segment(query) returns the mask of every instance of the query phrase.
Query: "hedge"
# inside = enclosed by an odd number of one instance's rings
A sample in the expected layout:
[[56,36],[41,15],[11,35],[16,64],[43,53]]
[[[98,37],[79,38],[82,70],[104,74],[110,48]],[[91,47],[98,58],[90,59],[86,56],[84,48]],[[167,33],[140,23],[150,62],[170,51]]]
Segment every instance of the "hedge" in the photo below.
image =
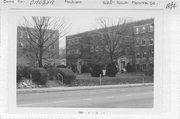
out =
[[58,74],[58,72],[57,68],[50,68],[46,69],[49,75],[49,80],[57,80],[58,76],[57,78]]
[[31,67],[25,66],[17,66],[17,82],[20,82],[21,81],[23,77],[28,78],[30,78]]
[[67,84],[71,84],[75,79],[76,81],[76,76],[72,70],[65,68],[57,68],[58,73],[63,76],[63,83]]
[[118,72],[117,68],[115,64],[116,63],[111,63],[107,65],[106,71],[106,75],[110,77],[115,77],[117,72]]
[[96,64],[93,68],[91,74],[92,77],[99,77],[101,73],[101,76],[103,74],[102,69],[100,65]]
[[49,75],[47,71],[43,68],[32,68],[31,70],[32,80],[37,83],[39,83],[43,85],[49,80]]

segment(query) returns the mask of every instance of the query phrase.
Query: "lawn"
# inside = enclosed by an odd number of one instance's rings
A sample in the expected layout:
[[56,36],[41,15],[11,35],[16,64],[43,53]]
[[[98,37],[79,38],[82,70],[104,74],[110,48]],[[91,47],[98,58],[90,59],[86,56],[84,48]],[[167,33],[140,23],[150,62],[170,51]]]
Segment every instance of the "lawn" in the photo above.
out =
[[[101,81],[101,85],[109,85],[126,84],[143,83],[143,82],[146,83],[153,83],[153,77],[151,76],[146,76],[141,73],[120,73],[122,74],[117,74],[116,77],[110,77],[106,76],[102,77]],[[91,77],[91,75],[89,74],[77,74],[76,77],[76,81],[70,86],[91,86],[100,85],[100,78],[98,77]]]

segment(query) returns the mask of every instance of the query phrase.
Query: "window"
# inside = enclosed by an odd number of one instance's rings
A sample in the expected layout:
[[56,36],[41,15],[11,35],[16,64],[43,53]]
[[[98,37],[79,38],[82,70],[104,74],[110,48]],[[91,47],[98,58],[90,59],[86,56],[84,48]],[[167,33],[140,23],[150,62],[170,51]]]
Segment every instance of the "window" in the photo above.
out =
[[29,34],[27,32],[27,38],[30,38]]
[[149,31],[148,29],[149,32],[153,32],[153,26],[151,25],[149,25]]
[[21,32],[19,31],[18,30],[17,37],[21,37]]
[[136,64],[136,69],[139,70],[140,70],[140,65],[138,64]]
[[26,32],[22,32],[23,36],[23,38],[27,38],[27,36]]
[[154,51],[151,52],[151,57],[154,57]]
[[139,28],[137,26],[135,29],[135,34],[139,34]]
[[94,52],[94,46],[91,46],[90,48],[90,52]]
[[21,41],[19,44],[19,47],[23,47],[23,43]]
[[141,32],[142,33],[144,33],[146,29],[145,26],[143,26]]
[[142,67],[144,69],[146,69],[146,64],[143,64]]
[[150,41],[150,45],[153,45],[153,38],[151,38]]
[[155,66],[151,63],[150,66],[152,68]]
[[98,45],[95,47],[95,51],[98,52],[100,49]]
[[138,45],[139,45],[139,39],[137,38],[135,38],[135,44]]
[[137,53],[137,58],[140,58],[140,53]]
[[79,43],[79,39],[75,38],[77,39],[72,39],[72,42],[70,42],[74,45]]
[[146,44],[146,40],[144,39],[142,39],[142,45],[145,45]]
[[18,31],[18,36],[19,38],[23,38],[23,32],[22,31]]
[[29,38],[29,36],[28,32],[23,32],[22,35],[23,33],[23,38]]
[[143,54],[143,57],[146,57],[147,53],[145,51]]

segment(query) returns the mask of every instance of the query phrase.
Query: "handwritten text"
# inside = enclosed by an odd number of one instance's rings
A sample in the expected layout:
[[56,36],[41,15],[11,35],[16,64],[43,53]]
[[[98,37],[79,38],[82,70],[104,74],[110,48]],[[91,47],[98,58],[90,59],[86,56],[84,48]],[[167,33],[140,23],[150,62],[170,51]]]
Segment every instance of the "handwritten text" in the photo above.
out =
[[54,4],[54,0],[31,0],[30,3],[30,5],[53,5]]
[[171,10],[176,8],[177,6],[175,2],[171,2],[166,5],[166,9],[170,9]]

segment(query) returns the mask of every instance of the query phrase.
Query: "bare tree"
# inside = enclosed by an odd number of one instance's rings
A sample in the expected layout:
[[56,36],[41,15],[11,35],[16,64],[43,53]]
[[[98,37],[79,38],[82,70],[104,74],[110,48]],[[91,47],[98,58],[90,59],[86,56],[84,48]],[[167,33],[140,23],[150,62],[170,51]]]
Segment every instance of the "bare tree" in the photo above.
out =
[[101,48],[109,55],[110,61],[111,62],[112,62],[119,56],[122,51],[125,45],[126,43],[127,45],[127,39],[132,39],[132,36],[127,33],[131,33],[126,25],[126,19],[120,19],[117,21],[113,21],[112,19],[101,17],[103,18],[98,18],[98,23],[100,26],[101,27],[97,30],[96,31],[101,34],[101,39],[99,41],[100,48]]
[[[25,45],[26,50],[32,54],[38,63],[38,66],[41,67],[43,66],[42,62],[44,58],[45,59],[52,57],[53,53],[54,53],[53,49],[54,45],[59,45],[59,43],[58,41],[67,34],[67,24],[64,18],[51,17],[43,16],[33,16],[29,18],[25,17],[22,18],[24,18],[22,23],[20,25],[25,33],[26,33],[27,37]],[[59,48],[58,51],[59,53]]]
[[65,48],[60,48],[59,52],[60,50],[60,54],[59,58],[61,59],[65,59],[66,57],[66,48],[64,47]]

